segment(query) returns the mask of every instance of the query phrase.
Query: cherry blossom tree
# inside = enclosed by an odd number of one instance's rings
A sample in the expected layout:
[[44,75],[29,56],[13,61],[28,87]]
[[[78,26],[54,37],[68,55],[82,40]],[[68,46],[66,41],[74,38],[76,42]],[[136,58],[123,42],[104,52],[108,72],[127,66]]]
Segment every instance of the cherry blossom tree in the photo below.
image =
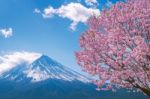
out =
[[76,53],[77,60],[79,65],[87,72],[93,75],[98,75],[99,79],[93,82],[98,86],[99,90],[115,90],[121,88],[126,88],[130,90],[135,90],[140,91],[149,96],[150,96],[150,0],[129,0],[125,2],[119,2],[115,4],[110,8],[102,11],[100,16],[96,17],[92,17],[88,22],[89,26],[88,30],[81,36],[80,41],[81,50]]

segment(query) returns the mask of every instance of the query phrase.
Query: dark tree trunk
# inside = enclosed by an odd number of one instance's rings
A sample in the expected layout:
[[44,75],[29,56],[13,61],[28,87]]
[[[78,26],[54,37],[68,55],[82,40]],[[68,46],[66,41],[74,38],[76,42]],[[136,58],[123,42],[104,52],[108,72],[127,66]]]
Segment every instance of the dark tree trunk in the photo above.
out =
[[145,88],[140,87],[140,90],[148,96],[150,97],[150,90]]
[[131,78],[126,80],[128,81],[128,82],[134,86],[132,87],[139,89],[145,94],[150,97],[150,89],[141,87],[141,86],[137,84],[132,84],[136,81],[135,80]]

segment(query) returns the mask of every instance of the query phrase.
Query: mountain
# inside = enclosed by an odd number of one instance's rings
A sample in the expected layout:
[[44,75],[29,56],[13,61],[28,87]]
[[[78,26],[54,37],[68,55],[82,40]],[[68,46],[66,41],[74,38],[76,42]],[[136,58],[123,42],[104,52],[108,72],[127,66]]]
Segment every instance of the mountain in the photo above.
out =
[[42,55],[42,56],[33,62],[34,63],[28,64],[24,63],[19,65],[8,71],[0,75],[0,99],[101,99],[136,99],[149,99],[149,98],[140,93],[137,93],[127,92],[127,90],[122,89],[115,93],[114,93],[110,91],[96,91],[96,86],[90,83],[90,79],[85,76],[81,75],[81,74],[76,72],[69,68],[64,66],[58,62],[45,55]]
[[62,65],[56,61],[52,59],[45,55],[42,55],[39,59],[35,60],[32,64],[25,66],[20,65],[7,72],[6,72],[0,76],[2,77],[0,78],[3,78],[16,81],[18,82],[21,81],[29,81],[35,83],[33,82],[37,82],[49,79],[60,79],[66,81],[71,81],[75,80],[83,82],[87,82],[88,84],[89,80],[87,77],[86,77],[66,67]]

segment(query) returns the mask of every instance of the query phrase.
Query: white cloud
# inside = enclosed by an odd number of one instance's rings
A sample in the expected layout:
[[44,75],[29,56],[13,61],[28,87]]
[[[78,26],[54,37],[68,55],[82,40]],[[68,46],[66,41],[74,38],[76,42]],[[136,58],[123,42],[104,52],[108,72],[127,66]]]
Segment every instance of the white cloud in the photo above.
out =
[[107,0],[106,7],[108,7],[108,8],[112,6],[114,4],[109,0]]
[[4,72],[9,70],[17,65],[18,65],[25,62],[25,63],[30,64],[31,63],[39,57],[41,56],[41,54],[32,52],[27,52],[23,51],[21,52],[14,52],[8,53],[4,55],[0,56],[0,74]]
[[38,14],[42,12],[37,8],[35,8],[34,11],[34,13],[38,13]]
[[73,31],[74,30],[76,29],[76,26],[79,22],[86,23],[86,22],[90,16],[95,15],[99,15],[99,10],[97,9],[91,8],[87,8],[81,4],[79,3],[71,3],[67,5],[63,5],[58,9],[57,13],[58,13],[60,17],[67,18],[73,21],[73,22],[70,27]]
[[51,18],[53,15],[54,14],[56,13],[56,9],[52,8],[54,7],[49,6],[49,7],[44,9],[44,13],[42,14],[44,18]]
[[85,3],[90,6],[94,6],[92,5],[98,4],[97,0],[85,0]]
[[66,5],[62,5],[60,8],[54,9],[53,7],[49,6],[49,7],[44,9],[43,14],[42,14],[44,18],[50,18],[54,15],[58,15],[58,16],[63,18],[67,18],[72,21],[72,25],[71,23],[70,27],[73,31],[74,30],[75,30],[78,23],[83,22],[81,23],[86,23],[90,16],[91,17],[93,15],[94,15],[98,16],[100,13],[100,11],[98,9],[94,8],[88,8],[79,3],[70,3]]
[[13,32],[12,28],[7,28],[9,29],[4,28],[2,29],[0,29],[0,34],[4,36],[5,38],[9,38],[8,37],[12,36]]

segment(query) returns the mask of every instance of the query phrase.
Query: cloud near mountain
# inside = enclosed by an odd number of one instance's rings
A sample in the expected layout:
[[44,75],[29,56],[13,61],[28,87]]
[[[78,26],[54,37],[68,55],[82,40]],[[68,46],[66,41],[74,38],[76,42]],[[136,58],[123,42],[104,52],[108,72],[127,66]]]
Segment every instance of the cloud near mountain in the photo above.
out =
[[40,57],[42,55],[39,53],[31,52],[27,52],[24,51],[20,52],[11,52],[4,55],[0,56],[0,73],[2,73],[12,68],[17,65],[22,64],[20,63],[27,62],[25,63],[29,64],[35,60],[36,59]]

